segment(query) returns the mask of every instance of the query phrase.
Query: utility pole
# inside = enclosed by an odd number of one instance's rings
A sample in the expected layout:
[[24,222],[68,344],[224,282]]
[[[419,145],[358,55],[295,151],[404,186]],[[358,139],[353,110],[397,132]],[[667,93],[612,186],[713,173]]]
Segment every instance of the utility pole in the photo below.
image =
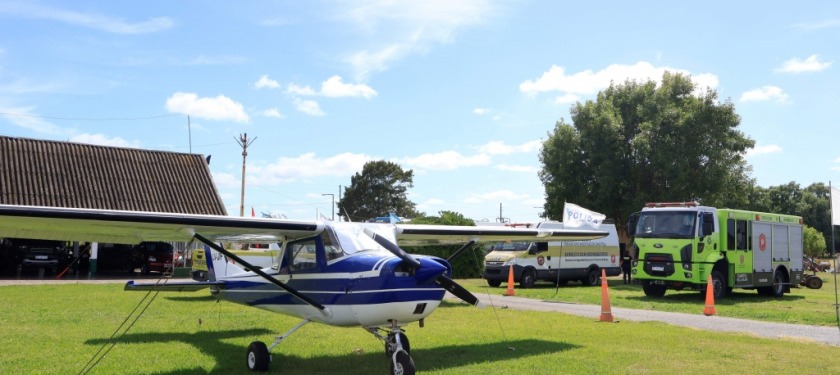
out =
[[236,137],[234,137],[236,141],[242,148],[242,153],[243,159],[242,166],[241,189],[241,195],[240,216],[244,218],[244,209],[245,187],[246,166],[247,148],[256,140],[256,136],[255,138],[249,141],[247,137],[247,133],[241,134],[238,140]]
[[335,211],[335,195],[331,193],[325,193],[321,195],[323,196],[327,196],[327,195],[331,196],[332,200],[332,212],[331,221],[334,221],[335,219],[334,215]]

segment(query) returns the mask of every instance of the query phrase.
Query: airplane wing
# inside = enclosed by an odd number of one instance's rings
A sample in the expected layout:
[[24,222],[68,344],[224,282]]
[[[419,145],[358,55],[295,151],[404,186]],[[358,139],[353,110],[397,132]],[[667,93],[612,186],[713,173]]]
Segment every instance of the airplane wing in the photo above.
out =
[[609,234],[605,231],[578,229],[548,229],[526,228],[494,227],[462,226],[427,225],[396,224],[396,237],[399,244],[404,245],[424,245],[465,243],[469,241],[484,242],[507,241],[574,241],[591,240],[605,237]]
[[259,242],[272,242],[316,235],[324,230],[324,223],[314,221],[294,221],[258,218],[128,211],[6,205],[0,205],[0,237],[43,239],[88,242],[107,242],[131,244],[149,240],[189,242],[196,233],[214,241]]

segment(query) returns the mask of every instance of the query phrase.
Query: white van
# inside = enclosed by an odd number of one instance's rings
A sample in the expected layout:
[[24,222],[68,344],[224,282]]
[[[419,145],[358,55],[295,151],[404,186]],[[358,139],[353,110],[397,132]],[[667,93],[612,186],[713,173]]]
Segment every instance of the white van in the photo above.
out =
[[[618,237],[615,225],[604,223],[597,229],[609,232],[607,237],[589,241],[522,242],[502,242],[495,244],[485,258],[485,270],[483,276],[490,286],[497,287],[508,280],[510,267],[513,266],[514,281],[522,288],[532,287],[537,280],[549,281],[558,285],[564,285],[571,281],[580,281],[585,285],[595,286],[600,284],[601,269],[605,270],[607,276],[620,276],[620,250]],[[540,222],[536,228],[564,229],[562,222]]]

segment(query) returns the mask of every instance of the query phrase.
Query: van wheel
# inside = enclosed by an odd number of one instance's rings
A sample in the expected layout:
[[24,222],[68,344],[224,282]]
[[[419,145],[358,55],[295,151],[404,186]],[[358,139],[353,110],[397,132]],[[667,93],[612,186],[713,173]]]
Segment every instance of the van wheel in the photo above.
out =
[[584,285],[591,286],[595,286],[599,285],[600,274],[599,274],[598,270],[593,268],[588,271],[586,278],[585,278],[581,280]]
[[535,274],[534,270],[525,270],[522,275],[519,283],[521,288],[532,288],[535,282]]
[[492,287],[498,287],[501,285],[501,281],[499,280],[487,280],[488,285]]

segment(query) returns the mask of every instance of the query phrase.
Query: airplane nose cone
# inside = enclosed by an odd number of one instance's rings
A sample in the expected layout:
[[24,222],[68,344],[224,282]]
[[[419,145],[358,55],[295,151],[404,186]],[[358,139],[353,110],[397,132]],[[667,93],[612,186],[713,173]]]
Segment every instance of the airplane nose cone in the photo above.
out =
[[415,277],[417,280],[418,284],[434,283],[435,279],[442,274],[446,274],[448,277],[451,273],[451,266],[445,260],[438,258],[423,257],[419,259],[421,265],[420,268],[415,271]]

